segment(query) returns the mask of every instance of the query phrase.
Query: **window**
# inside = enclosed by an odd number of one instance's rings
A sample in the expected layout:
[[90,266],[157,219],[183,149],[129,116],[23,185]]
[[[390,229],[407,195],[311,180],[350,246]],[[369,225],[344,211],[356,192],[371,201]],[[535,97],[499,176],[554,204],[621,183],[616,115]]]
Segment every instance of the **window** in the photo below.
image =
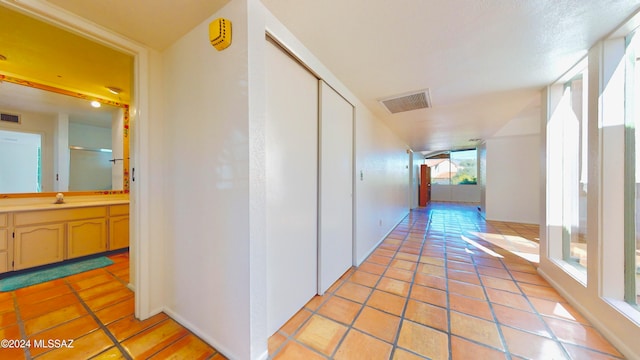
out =
[[[629,62],[628,66],[632,68],[633,77],[630,84],[627,84],[627,96],[632,98],[625,108],[626,114],[625,157],[625,214],[627,212],[625,228],[624,262],[625,276],[625,302],[637,307],[640,301],[640,110],[640,63],[640,59],[636,58],[640,40],[636,38],[628,49],[629,54],[636,59]],[[630,38],[639,37],[632,34]]]
[[588,153],[587,149],[588,141],[588,119],[586,109],[587,98],[585,85],[587,77],[587,71],[585,70],[565,85],[566,92],[569,97],[570,117],[566,119],[565,154],[565,178],[568,179],[564,207],[564,226],[568,231],[564,232],[563,243],[563,259],[581,270],[587,269],[587,246],[586,241],[587,229],[587,185]]
[[452,151],[448,153],[435,156],[431,158],[426,158],[425,163],[431,168],[431,183],[445,185],[458,185],[477,184],[477,149],[469,149],[471,150]]
[[472,150],[458,151],[450,153],[452,170],[451,174],[451,184],[456,185],[473,184],[477,184],[477,153],[476,148]]
[[549,162],[548,177],[549,185],[548,209],[554,228],[549,235],[550,249],[550,257],[568,265],[576,271],[580,280],[586,284],[587,254],[587,229],[588,153],[587,80],[588,78],[586,62],[577,66],[574,76],[561,83],[554,85],[559,98],[557,106],[551,117],[547,130]]

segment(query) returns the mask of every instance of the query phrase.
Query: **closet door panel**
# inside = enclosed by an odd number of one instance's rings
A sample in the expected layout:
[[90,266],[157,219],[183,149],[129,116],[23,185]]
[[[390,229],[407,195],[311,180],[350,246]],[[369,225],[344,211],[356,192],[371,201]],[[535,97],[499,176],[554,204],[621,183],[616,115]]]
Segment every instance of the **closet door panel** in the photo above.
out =
[[267,114],[265,135],[266,167],[267,289],[267,326],[270,335],[275,332],[317,293],[317,224],[318,162],[318,87],[316,78],[277,46],[267,40]]
[[319,229],[319,284],[318,293],[322,294],[343,274],[353,265],[353,217],[352,213],[353,175],[353,106],[349,103],[323,81],[320,81],[320,148]]

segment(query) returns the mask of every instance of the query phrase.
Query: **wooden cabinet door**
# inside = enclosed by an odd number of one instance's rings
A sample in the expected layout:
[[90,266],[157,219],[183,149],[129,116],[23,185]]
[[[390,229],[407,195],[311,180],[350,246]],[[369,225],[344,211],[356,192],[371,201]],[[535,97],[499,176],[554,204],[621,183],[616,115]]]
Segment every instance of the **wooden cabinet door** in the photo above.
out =
[[68,223],[67,258],[74,258],[106,251],[107,249],[106,224],[106,220],[102,218],[100,219],[94,219],[70,222]]
[[9,270],[8,249],[8,229],[0,229],[0,274]]
[[119,216],[110,218],[109,222],[109,234],[109,250],[121,249],[129,246],[129,216]]
[[14,270],[18,270],[41,265],[58,262],[64,260],[64,223],[22,227],[15,228],[14,257]]

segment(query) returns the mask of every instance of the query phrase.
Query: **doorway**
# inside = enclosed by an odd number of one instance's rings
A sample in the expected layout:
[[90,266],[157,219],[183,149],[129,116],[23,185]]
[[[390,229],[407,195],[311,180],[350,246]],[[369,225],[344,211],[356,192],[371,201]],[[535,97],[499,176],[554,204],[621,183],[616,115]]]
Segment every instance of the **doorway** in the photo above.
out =
[[431,170],[429,166],[425,164],[420,164],[420,176],[419,199],[419,206],[424,207],[429,203],[431,196]]
[[0,154],[4,154],[0,158],[0,169],[11,169],[11,171],[4,171],[0,172],[0,188],[2,193],[34,193],[42,191],[42,135],[39,134],[15,131],[0,130]]

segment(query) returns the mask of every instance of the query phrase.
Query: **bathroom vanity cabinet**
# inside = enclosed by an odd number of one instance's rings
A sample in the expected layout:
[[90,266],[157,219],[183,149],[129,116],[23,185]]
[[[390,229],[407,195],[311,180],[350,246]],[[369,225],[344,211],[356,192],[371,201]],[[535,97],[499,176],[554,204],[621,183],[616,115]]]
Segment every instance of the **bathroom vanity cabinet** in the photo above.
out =
[[8,271],[8,263],[9,255],[8,257],[9,250],[8,246],[9,242],[8,219],[8,215],[6,214],[0,213],[0,273]]
[[110,206],[109,215],[109,250],[123,249],[129,247],[129,204],[124,204],[122,205],[114,205]]
[[77,205],[55,207],[47,205],[43,208],[31,207],[25,210],[15,209],[9,212],[0,213],[0,272],[19,270],[113,250],[129,247],[129,204],[117,204],[83,206]]

